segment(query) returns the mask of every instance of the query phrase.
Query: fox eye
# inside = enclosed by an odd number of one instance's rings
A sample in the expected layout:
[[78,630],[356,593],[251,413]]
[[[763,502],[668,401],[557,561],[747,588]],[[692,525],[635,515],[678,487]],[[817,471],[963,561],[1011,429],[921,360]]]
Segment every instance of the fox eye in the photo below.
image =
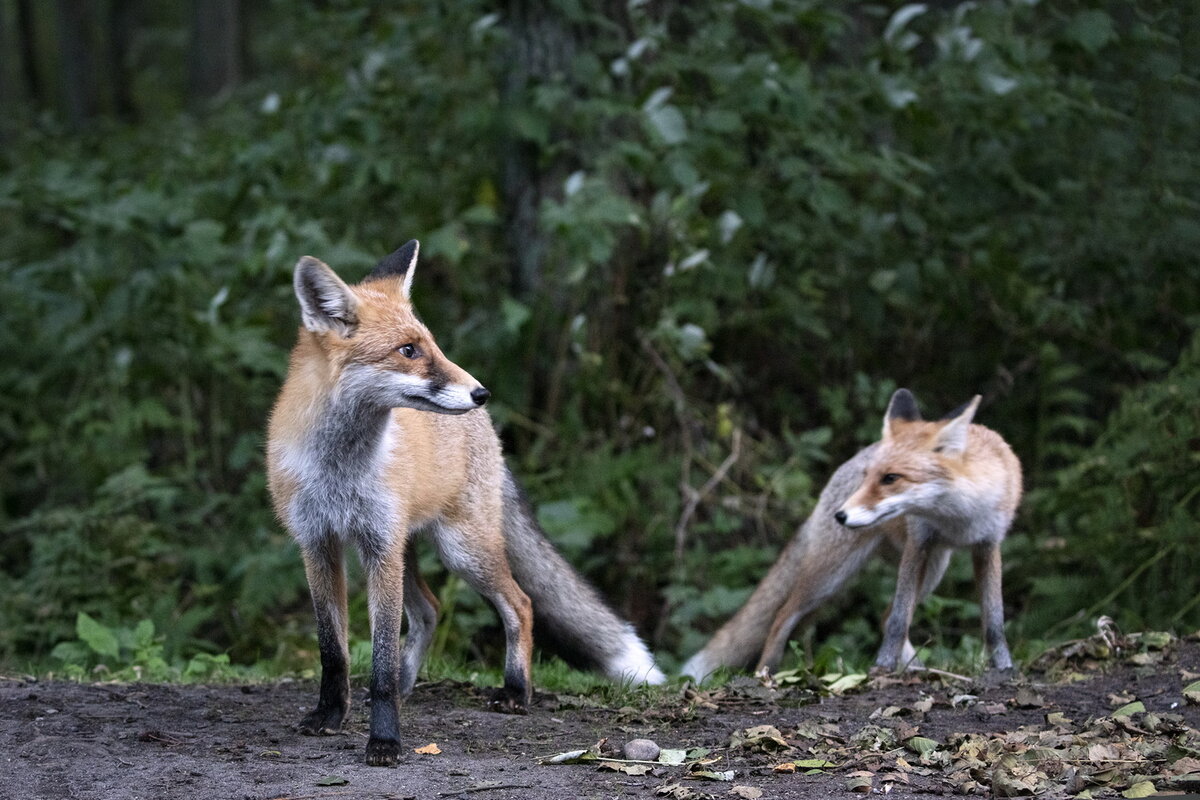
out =
[[882,476],[880,483],[884,485],[888,485],[894,483],[902,477],[898,474],[894,473],[889,473]]
[[410,359],[418,358],[419,352],[416,346],[410,343],[400,346],[397,350],[403,357]]

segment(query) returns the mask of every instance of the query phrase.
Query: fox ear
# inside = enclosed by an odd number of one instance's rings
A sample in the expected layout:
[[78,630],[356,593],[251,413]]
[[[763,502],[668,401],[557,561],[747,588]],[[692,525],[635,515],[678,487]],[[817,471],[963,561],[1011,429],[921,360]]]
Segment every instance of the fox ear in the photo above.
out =
[[305,256],[298,261],[294,273],[294,289],[301,308],[303,323],[306,329],[315,333],[333,331],[346,338],[352,335],[358,322],[357,312],[358,301],[352,291],[326,264],[310,256]]
[[889,438],[892,433],[892,420],[900,420],[909,422],[922,420],[916,399],[909,390],[902,388],[895,391],[888,405],[883,424],[883,438]]
[[419,248],[419,242],[415,239],[409,241],[379,262],[368,275],[367,280],[395,276],[403,276],[402,290],[404,298],[409,299]]
[[935,451],[953,454],[960,454],[965,450],[970,426],[981,399],[981,395],[975,395],[970,401],[954,413],[937,434],[935,445]]

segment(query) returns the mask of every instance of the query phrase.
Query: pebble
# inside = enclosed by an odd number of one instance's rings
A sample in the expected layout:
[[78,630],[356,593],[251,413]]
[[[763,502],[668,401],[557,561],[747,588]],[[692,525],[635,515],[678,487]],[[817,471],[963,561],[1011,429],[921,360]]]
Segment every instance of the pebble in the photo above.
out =
[[659,745],[653,741],[648,739],[634,739],[625,744],[623,750],[624,758],[631,760],[646,761],[654,761],[658,758],[660,751]]

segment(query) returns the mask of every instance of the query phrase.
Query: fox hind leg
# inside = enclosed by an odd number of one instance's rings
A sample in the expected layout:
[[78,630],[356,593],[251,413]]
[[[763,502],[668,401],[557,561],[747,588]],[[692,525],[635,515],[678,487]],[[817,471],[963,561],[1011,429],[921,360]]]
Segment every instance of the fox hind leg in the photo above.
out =
[[401,654],[398,686],[401,697],[410,694],[417,679],[420,667],[433,638],[437,622],[438,602],[420,574],[414,543],[410,541],[405,554],[404,611],[407,617],[407,633]]
[[322,670],[319,699],[316,709],[305,716],[299,724],[300,731],[307,735],[330,734],[339,731],[349,707],[349,659],[347,625],[347,594],[342,545],[330,536],[314,544],[303,547],[302,551],[308,583],[313,600]]
[[976,583],[979,588],[984,641],[989,654],[989,663],[994,670],[1003,671],[1011,670],[1013,665],[1004,630],[1000,546],[998,542],[987,542],[973,546],[972,555]]
[[826,537],[819,548],[814,545],[801,562],[795,574],[785,576],[792,585],[789,595],[776,613],[759,658],[757,669],[774,669],[783,658],[789,637],[798,624],[840,590],[862,567],[875,552],[881,537],[864,533],[845,534],[839,531],[836,535]]
[[532,654],[532,603],[513,578],[508,562],[503,538],[499,535],[488,538],[480,533],[473,536],[461,525],[443,521],[434,532],[434,538],[443,562],[447,568],[464,578],[472,587],[492,603],[500,618],[506,635],[506,655],[503,687],[494,694],[491,705],[494,710],[512,713],[525,713],[532,698],[531,664]]

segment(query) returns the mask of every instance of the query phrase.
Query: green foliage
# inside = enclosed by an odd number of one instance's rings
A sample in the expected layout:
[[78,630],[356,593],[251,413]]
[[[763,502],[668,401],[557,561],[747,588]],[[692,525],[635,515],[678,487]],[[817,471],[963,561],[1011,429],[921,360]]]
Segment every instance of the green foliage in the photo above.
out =
[[[1200,628],[1200,582],[1190,556],[1200,548],[1200,528],[1195,524],[1200,507],[1200,411],[1194,399],[1200,394],[1200,336],[1195,337],[1167,377],[1129,393],[1110,417],[1093,446],[1072,465],[1057,472],[1052,482],[1032,492],[1028,508],[1031,525],[1045,532],[1039,557],[1051,563],[1029,582],[1029,607],[1024,626],[1031,631],[1065,632],[1063,624],[1053,628],[1050,623],[1071,623],[1071,632],[1086,631],[1098,614],[1110,614],[1128,630],[1148,629],[1160,624],[1187,631]],[[1075,576],[1086,576],[1090,590],[1083,590]]]
[[76,622],[76,640],[60,642],[51,653],[51,658],[60,663],[62,676],[76,680],[100,677],[107,679],[147,681],[208,681],[250,677],[253,673],[243,668],[232,668],[227,654],[197,653],[184,663],[170,664],[165,659],[163,637],[156,635],[154,624],[149,620],[142,620],[133,628],[109,628],[83,612],[79,612]]
[[[6,299],[0,363],[0,659],[39,659],[72,640],[88,667],[109,643],[77,627],[82,612],[117,633],[119,664],[139,658],[118,632],[147,619],[169,669],[215,653],[292,668],[316,664],[301,564],[271,515],[263,486],[262,432],[298,321],[289,276],[297,256],[312,252],[352,278],[410,235],[423,240],[415,300],[443,348],[494,390],[493,415],[547,527],[569,556],[667,656],[688,654],[738,605],[806,513],[833,467],[875,436],[888,394],[909,385],[933,414],[984,392],[981,419],[1013,442],[1034,492],[1009,551],[1009,597],[1021,635],[1036,639],[1091,597],[1129,609],[1130,625],[1193,625],[1195,588],[1175,556],[1194,544],[1195,497],[1177,449],[1185,434],[1189,354],[1164,378],[1200,320],[1200,172],[1193,153],[1200,101],[1187,9],[1171,3],[981,2],[952,8],[857,6],[820,0],[630,4],[603,13],[575,3],[543,3],[535,20],[500,15],[483,2],[377,8],[339,2],[263,8],[253,49],[263,75],[198,116],[180,115],[164,71],[139,76],[144,121],[66,135],[47,118],[0,153],[0,293]],[[491,658],[494,617],[481,600],[449,580],[435,649],[446,659]],[[942,605],[917,622],[940,642],[959,642],[978,625],[967,568],[953,568]],[[874,617],[849,625],[833,611],[818,633],[851,661],[875,645]],[[890,572],[872,569],[845,601],[857,618],[883,613]],[[563,63],[530,63],[524,40],[562,43]],[[364,601],[354,597],[354,637],[365,637]],[[530,220],[517,213],[516,197],[533,197]]]

